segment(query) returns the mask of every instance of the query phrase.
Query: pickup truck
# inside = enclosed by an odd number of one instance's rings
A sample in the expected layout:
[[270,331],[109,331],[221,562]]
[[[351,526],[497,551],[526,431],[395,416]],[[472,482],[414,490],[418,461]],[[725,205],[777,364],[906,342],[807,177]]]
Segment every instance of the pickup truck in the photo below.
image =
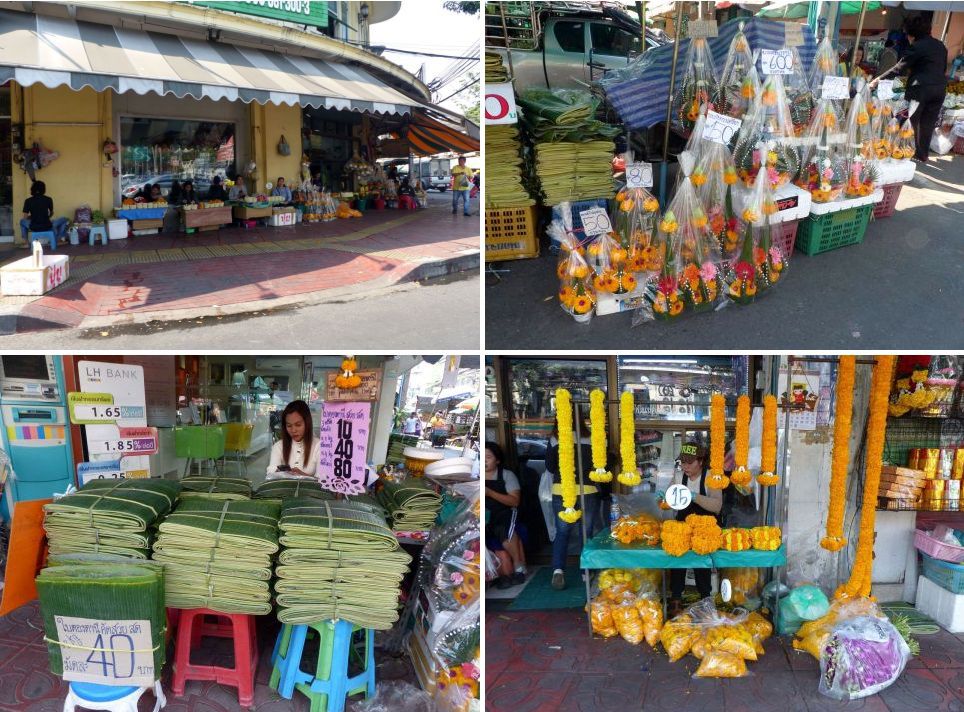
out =
[[[640,23],[627,12],[608,3],[531,3],[531,15],[520,17],[510,6],[518,6],[524,3],[486,3],[486,51],[502,54],[505,66],[511,69],[517,91],[529,88],[585,88],[593,81],[600,79],[606,70],[624,67],[641,52]],[[646,29],[647,49],[664,44],[669,40],[661,31]]]

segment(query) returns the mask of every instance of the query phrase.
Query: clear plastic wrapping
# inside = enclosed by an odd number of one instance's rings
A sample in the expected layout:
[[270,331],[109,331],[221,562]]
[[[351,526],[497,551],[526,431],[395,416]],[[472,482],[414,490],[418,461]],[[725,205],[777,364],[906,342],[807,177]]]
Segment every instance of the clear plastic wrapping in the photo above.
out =
[[759,101],[755,102],[751,110],[744,119],[735,143],[733,154],[738,175],[746,186],[752,185],[758,171],[764,169],[774,189],[783,185],[799,173],[800,159],[783,82],[780,75],[768,75],[764,80]]
[[748,40],[742,30],[743,24],[732,39],[714,98],[714,111],[736,118],[742,118],[750,108],[754,99],[759,93],[759,79]]
[[794,46],[791,50],[792,61],[790,73],[784,76],[783,82],[788,102],[791,123],[795,136],[802,136],[809,127],[816,105],[816,101],[809,82],[804,73],[801,58],[797,49]]
[[837,700],[855,700],[877,693],[893,684],[902,673],[911,656],[908,645],[889,620],[875,617],[857,617],[846,621],[834,628],[820,657],[820,679],[818,688],[821,693]]
[[866,197],[873,193],[879,177],[879,166],[877,161],[875,145],[867,104],[869,94],[866,88],[853,98],[847,118],[847,134],[845,150],[848,163],[848,178],[844,192],[848,198]]
[[480,651],[480,602],[478,597],[473,603],[460,610],[443,624],[428,640],[429,646],[435,655],[446,667],[451,668],[471,662],[479,657]]
[[627,251],[627,269],[633,273],[658,271],[662,264],[654,244],[659,218],[659,204],[656,198],[644,188],[623,188],[617,195],[617,204],[614,224],[618,234],[621,247]]
[[[916,150],[916,146],[914,130],[909,118],[901,125],[891,146],[890,157],[896,160],[902,160],[912,158]],[[893,119],[891,123],[895,124],[897,120]]]
[[694,38],[690,42],[681,74],[678,78],[678,86],[674,92],[672,125],[683,137],[689,137],[693,130],[699,117],[701,106],[709,104],[716,91],[717,79],[709,46],[704,38]]
[[840,71],[837,53],[834,48],[829,35],[828,35],[818,44],[811,69],[809,83],[816,100],[823,99],[822,91],[825,76],[845,76]]
[[580,322],[589,322],[596,303],[596,293],[593,285],[595,275],[586,258],[586,251],[578,242],[573,234],[565,231],[554,223],[549,227],[550,235],[554,235],[561,245],[557,270],[557,275],[560,281],[558,296],[561,308]]
[[846,137],[835,108],[829,100],[821,99],[815,111],[814,116],[806,135],[802,140],[802,154],[801,169],[794,183],[810,192],[813,202],[820,203],[832,202],[840,197],[847,183],[847,161],[844,150]]
[[606,293],[621,294],[632,291],[637,285],[636,277],[630,269],[628,264],[629,250],[623,247],[617,239],[614,233],[605,233],[596,237],[589,246],[588,252],[595,274],[592,283],[596,293]]
[[773,241],[773,229],[769,219],[777,210],[769,181],[761,171],[757,176],[752,193],[742,214],[743,233],[738,252],[728,264],[728,269],[724,277],[727,287],[726,293],[729,300],[744,305],[752,303],[762,291],[767,290],[779,281],[787,265],[787,256],[782,245]]
[[706,172],[706,181],[697,191],[708,218],[710,231],[720,245],[723,256],[728,258],[737,247],[739,236],[739,222],[733,206],[733,187],[738,179],[732,156],[728,149],[723,145],[715,142],[707,142],[707,147],[704,152],[702,163]]

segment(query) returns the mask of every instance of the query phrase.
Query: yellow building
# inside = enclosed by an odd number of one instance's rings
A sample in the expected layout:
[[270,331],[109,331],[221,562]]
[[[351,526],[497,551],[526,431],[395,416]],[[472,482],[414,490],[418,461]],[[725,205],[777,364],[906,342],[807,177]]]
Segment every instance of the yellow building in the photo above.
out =
[[22,240],[17,224],[32,181],[19,164],[33,159],[32,146],[59,155],[33,173],[45,182],[58,216],[69,217],[83,203],[106,214],[147,183],[159,182],[166,193],[174,180],[193,179],[201,197],[215,175],[246,181],[249,192],[266,192],[265,185],[283,175],[292,188],[301,182],[303,154],[313,176],[332,189],[353,189],[345,166],[353,156],[374,162],[378,136],[397,135],[417,115],[431,109],[429,90],[417,77],[365,48],[369,25],[397,14],[399,2],[236,2],[84,2],[66,3],[6,2],[0,8],[0,238]]

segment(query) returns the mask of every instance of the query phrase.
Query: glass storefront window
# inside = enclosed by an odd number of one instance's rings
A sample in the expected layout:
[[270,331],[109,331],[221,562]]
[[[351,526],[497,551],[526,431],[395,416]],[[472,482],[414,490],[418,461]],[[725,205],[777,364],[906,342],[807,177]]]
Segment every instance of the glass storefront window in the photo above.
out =
[[303,112],[302,151],[309,159],[311,176],[318,179],[323,186],[329,189],[340,189],[345,187],[343,173],[344,166],[352,156],[353,125],[359,121],[355,116],[346,116],[346,112],[306,107]]
[[13,179],[11,121],[11,100],[9,87],[0,87],[0,236],[8,236],[13,235]]
[[193,180],[196,194],[204,198],[215,175],[234,179],[236,173],[235,124],[222,122],[132,117],[121,117],[120,161],[122,198],[132,198],[148,184],[160,183],[164,196],[169,193],[173,181]]

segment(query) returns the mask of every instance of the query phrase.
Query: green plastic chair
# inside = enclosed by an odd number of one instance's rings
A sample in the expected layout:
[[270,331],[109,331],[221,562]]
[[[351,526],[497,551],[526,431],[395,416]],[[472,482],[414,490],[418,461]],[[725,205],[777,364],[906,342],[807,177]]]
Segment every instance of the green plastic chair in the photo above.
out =
[[212,461],[215,471],[218,471],[218,461],[223,458],[225,451],[225,433],[223,425],[208,425],[206,426],[183,426],[175,427],[175,451],[177,457],[187,459],[183,477],[189,474],[195,461],[198,465],[198,474],[201,475],[203,462]]

